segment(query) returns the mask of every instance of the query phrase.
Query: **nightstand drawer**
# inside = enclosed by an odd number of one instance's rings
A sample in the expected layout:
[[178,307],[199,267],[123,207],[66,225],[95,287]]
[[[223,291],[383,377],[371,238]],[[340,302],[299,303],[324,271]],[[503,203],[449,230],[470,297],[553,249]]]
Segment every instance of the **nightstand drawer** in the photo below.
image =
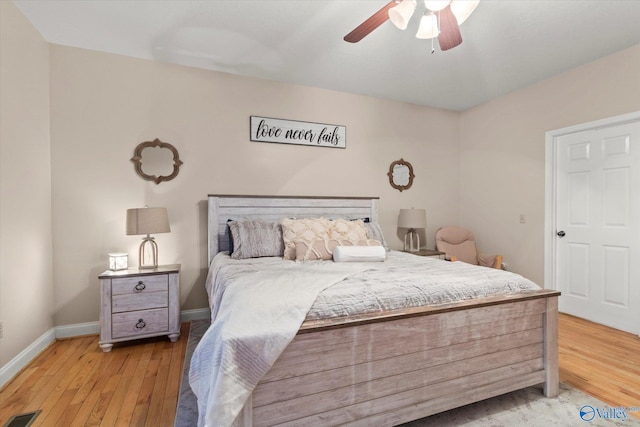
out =
[[142,310],[166,307],[168,306],[168,291],[160,291],[162,292],[141,293],[135,294],[117,295],[113,296],[111,309],[112,313],[118,313],[136,310]]
[[118,278],[112,280],[112,295],[137,294],[158,291],[168,291],[168,275],[153,275],[151,276],[145,276],[126,278]]
[[114,339],[138,335],[143,335],[166,331],[168,331],[168,308],[145,310],[135,311],[118,314],[113,314],[112,335]]

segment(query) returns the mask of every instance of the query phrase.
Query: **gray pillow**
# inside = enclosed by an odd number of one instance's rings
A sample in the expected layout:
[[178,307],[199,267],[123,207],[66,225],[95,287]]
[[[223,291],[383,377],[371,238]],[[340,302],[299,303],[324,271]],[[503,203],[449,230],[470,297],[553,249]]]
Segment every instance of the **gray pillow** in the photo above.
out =
[[284,248],[281,225],[278,223],[271,223],[260,220],[241,220],[237,221],[230,221],[228,224],[230,229],[233,242],[233,251],[230,258],[236,259],[240,259],[275,256],[283,256]]
[[388,245],[384,238],[382,231],[378,223],[372,222],[365,222],[364,224],[367,230],[367,237],[370,239],[378,240],[387,252],[390,250]]

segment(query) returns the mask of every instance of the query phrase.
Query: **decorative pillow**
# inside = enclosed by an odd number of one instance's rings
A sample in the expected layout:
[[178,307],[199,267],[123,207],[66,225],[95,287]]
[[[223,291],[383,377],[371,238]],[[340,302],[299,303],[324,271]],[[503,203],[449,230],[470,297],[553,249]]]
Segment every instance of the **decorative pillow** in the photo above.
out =
[[[346,240],[344,241],[332,239],[316,239],[311,242],[299,241],[295,241],[296,254],[295,261],[325,260],[329,260],[333,259],[335,249],[340,246],[353,246],[354,243]],[[357,242],[357,246],[381,246],[379,241],[371,239]]]
[[367,230],[367,235],[369,239],[374,239],[380,241],[382,245],[388,253],[390,249],[383,235],[383,233],[378,223],[372,222],[365,222],[365,226]]
[[340,245],[351,245],[351,242],[347,241],[341,241],[333,239],[316,239],[311,242],[301,241],[295,241],[296,256],[295,257],[296,261],[323,260],[331,260],[333,257],[333,252],[334,248]]
[[283,219],[281,224],[282,226],[282,235],[284,243],[284,259],[291,260],[296,259],[296,246],[295,242],[305,242],[309,244],[313,241],[319,239],[329,239],[329,230],[331,226],[331,221],[324,218],[305,218],[303,219]]
[[227,222],[225,229],[224,239],[228,242],[229,248],[229,254],[232,255],[234,250],[233,239],[230,228],[229,223],[233,221],[232,219],[228,219]]
[[376,246],[337,246],[333,253],[333,258],[335,262],[378,262],[386,260],[386,250],[380,245]]
[[352,242],[367,241],[367,229],[362,219],[352,220],[337,219],[332,221],[331,222],[331,227],[329,230],[329,238],[337,240],[347,240]]
[[244,220],[242,221],[232,221],[228,222],[232,237],[233,243],[233,251],[230,258],[237,259],[242,259],[259,257],[278,256],[282,256],[284,251],[281,225],[277,223],[269,223],[262,220]]

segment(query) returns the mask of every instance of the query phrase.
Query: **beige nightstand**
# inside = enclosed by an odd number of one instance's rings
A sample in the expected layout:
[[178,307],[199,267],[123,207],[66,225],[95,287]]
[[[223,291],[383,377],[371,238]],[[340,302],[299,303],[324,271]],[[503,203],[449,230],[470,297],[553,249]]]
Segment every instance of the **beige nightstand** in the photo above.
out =
[[445,260],[445,257],[446,253],[435,250],[426,249],[422,249],[416,252],[409,252],[415,255],[423,256],[428,257],[432,257],[440,259]]
[[179,281],[180,265],[168,265],[150,269],[130,268],[126,270],[116,271],[106,271],[99,276],[101,291],[101,307],[100,320],[101,328],[99,345],[105,353],[112,349],[114,343],[118,342],[163,335],[167,335],[172,342],[176,341],[180,334],[180,300]]

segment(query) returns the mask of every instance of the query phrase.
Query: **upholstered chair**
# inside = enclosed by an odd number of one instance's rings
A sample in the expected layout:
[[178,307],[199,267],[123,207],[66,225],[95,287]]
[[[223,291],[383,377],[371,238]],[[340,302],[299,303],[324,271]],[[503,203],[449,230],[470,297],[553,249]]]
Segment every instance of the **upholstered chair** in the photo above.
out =
[[436,232],[436,244],[437,250],[446,253],[446,259],[453,261],[461,261],[476,265],[501,269],[502,267],[502,255],[494,255],[478,254],[473,234],[470,230],[455,226],[440,227]]

